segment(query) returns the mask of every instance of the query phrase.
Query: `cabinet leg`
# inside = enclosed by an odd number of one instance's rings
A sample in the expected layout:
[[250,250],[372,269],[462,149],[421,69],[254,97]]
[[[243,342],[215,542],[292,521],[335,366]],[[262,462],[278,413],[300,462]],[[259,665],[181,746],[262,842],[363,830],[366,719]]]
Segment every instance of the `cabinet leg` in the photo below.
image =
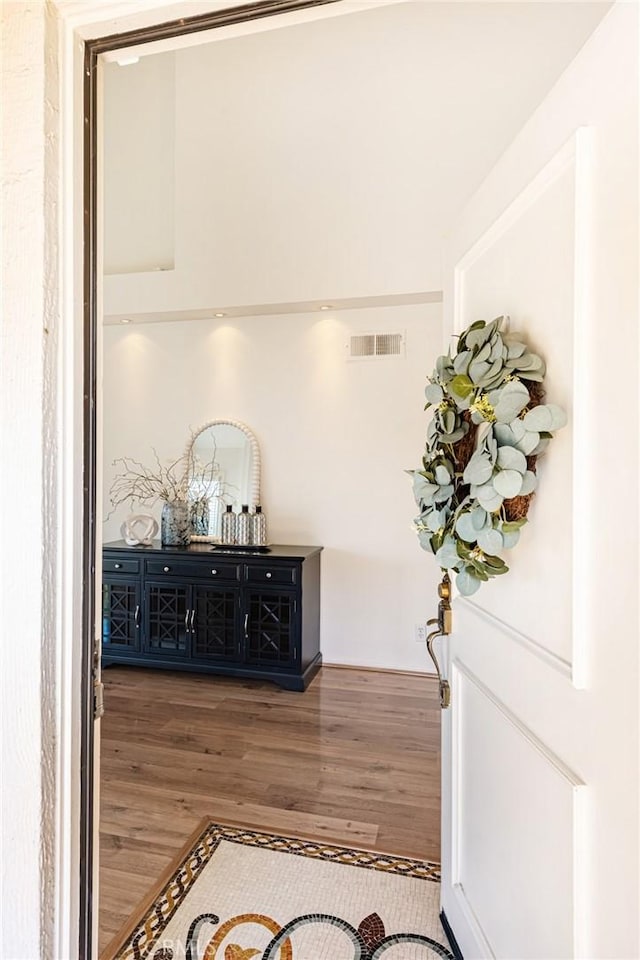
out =
[[283,689],[300,692],[304,692],[321,667],[322,663],[322,657],[319,653],[305,670],[302,675],[275,677],[271,674],[270,679]]

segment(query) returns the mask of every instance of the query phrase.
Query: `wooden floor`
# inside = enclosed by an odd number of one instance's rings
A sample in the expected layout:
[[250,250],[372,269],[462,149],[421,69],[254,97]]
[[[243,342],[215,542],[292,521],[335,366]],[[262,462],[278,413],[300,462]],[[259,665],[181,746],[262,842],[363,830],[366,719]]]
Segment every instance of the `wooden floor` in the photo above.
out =
[[106,714],[102,722],[101,764],[100,939],[101,950],[118,930],[203,817],[239,822],[245,825],[420,858],[439,860],[439,711],[436,682],[427,677],[324,667],[304,694],[284,692],[272,684],[112,666],[104,671]]

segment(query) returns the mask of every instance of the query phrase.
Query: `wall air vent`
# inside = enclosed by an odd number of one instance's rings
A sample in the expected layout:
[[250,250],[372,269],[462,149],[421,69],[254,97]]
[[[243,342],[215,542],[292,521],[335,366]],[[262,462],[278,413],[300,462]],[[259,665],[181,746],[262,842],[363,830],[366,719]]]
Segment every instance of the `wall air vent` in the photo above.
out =
[[360,334],[351,336],[349,343],[348,359],[373,359],[382,357],[399,356],[404,355],[404,336],[400,333],[371,333],[369,334]]

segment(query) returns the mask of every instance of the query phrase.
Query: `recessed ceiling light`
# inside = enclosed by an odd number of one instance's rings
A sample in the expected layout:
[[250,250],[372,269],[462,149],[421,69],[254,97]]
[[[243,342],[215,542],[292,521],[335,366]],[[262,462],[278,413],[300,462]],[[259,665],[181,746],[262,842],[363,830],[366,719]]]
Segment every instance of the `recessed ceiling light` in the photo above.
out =
[[333,308],[332,307],[331,305],[321,305],[320,308],[321,311],[327,311]]
[[138,63],[140,58],[137,56],[126,56],[115,60],[119,66],[123,66],[132,65]]
[[130,318],[122,318],[120,322],[124,324],[128,324],[132,322]]
[[215,315],[216,318],[222,318],[226,316],[227,315],[223,312],[219,312],[215,313]]

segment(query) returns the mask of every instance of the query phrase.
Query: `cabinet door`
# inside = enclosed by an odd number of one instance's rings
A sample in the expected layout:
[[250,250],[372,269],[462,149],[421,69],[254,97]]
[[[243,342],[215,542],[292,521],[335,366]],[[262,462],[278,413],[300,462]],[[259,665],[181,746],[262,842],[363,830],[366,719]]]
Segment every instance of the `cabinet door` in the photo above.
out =
[[105,577],[102,586],[102,637],[103,653],[104,657],[132,654],[140,651],[141,595],[141,585],[139,579],[129,581],[114,577]]
[[295,593],[263,590],[248,590],[245,595],[244,624],[245,661],[256,665],[293,666],[298,657],[297,648],[297,602]]
[[193,615],[190,619],[191,637],[191,659],[207,661],[216,660],[238,660],[240,648],[239,639],[239,589],[231,587],[214,587],[207,585],[195,585],[192,589],[192,605]]
[[190,606],[190,585],[159,583],[145,581],[145,652],[160,657],[185,657],[188,653]]

